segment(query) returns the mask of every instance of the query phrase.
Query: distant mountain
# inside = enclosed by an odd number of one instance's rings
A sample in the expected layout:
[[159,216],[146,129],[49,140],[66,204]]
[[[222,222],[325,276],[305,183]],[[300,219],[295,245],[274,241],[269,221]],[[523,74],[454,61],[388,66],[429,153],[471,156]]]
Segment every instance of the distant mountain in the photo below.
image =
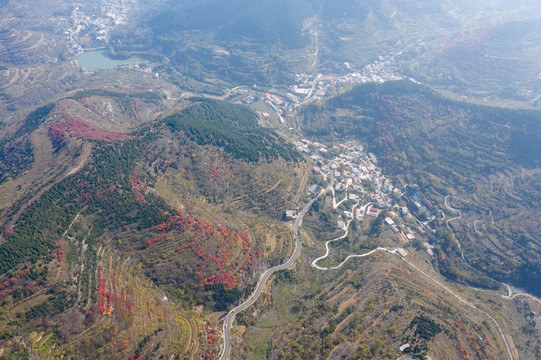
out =
[[[119,30],[112,38],[111,44],[120,50],[151,49],[167,56],[175,70],[199,81],[218,78],[222,81],[230,81],[236,84],[257,84],[286,83],[290,81],[291,73],[285,66],[284,56],[288,53],[305,49],[312,41],[308,19],[313,18],[316,13],[312,3],[306,0],[287,1],[283,0],[269,2],[265,1],[233,0],[227,1],[199,0],[184,2],[169,2],[158,9],[154,9],[138,17],[138,21],[124,29]],[[305,62],[304,57],[297,54],[294,61]]]
[[489,25],[464,32],[460,32],[444,43],[443,48],[427,54],[427,60],[413,61],[412,71],[417,79],[460,93],[491,99],[502,99],[527,100],[529,104],[537,106],[541,103],[539,95],[541,90],[541,65],[537,60],[541,55],[541,19],[521,21],[513,21],[502,24]]
[[310,2],[305,0],[297,1],[280,0],[271,2],[267,1],[232,0],[226,1],[204,0],[179,3],[174,1],[167,6],[171,8],[152,17],[148,23],[153,32],[158,38],[179,35],[184,32],[197,31],[213,38],[218,44],[222,41],[239,41],[246,39],[255,43],[270,45],[279,43],[288,48],[300,48],[307,44],[307,36],[302,34],[302,25],[305,18],[315,15]]
[[538,105],[537,93],[541,86],[538,79],[541,70],[535,60],[539,54],[539,22],[534,16],[540,5],[525,1],[514,7],[516,11],[508,17],[500,16],[509,6],[504,2],[494,2],[482,6],[460,0],[403,2],[392,0],[379,1],[351,0],[336,2],[328,0],[261,1],[237,0],[222,1],[212,0],[194,0],[183,2],[170,1],[138,15],[137,20],[126,28],[118,30],[111,38],[111,45],[122,50],[151,49],[165,55],[176,70],[199,81],[215,82],[216,78],[238,84],[282,85],[291,83],[291,72],[343,71],[341,62],[348,62],[358,69],[387,54],[395,54],[396,70],[433,86],[479,98],[531,101],[530,105]]

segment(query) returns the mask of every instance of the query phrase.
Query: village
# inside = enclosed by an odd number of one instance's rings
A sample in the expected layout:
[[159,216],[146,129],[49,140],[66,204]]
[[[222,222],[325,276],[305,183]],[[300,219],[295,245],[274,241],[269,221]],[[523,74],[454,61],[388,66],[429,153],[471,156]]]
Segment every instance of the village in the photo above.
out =
[[405,77],[399,74],[395,70],[395,64],[394,55],[380,56],[377,60],[370,64],[366,65],[359,71],[351,72],[352,68],[351,64],[347,62],[342,63],[343,70],[348,71],[346,75],[340,76],[324,75],[322,74],[308,75],[304,73],[293,75],[297,84],[291,86],[290,90],[294,97],[289,96],[288,100],[299,100],[295,103],[301,103],[300,97],[306,96],[302,101],[304,103],[311,99],[318,100],[325,96],[329,91],[337,90],[337,87],[346,84],[357,84],[371,82],[380,83],[404,79]]
[[[323,176],[328,182],[332,176],[335,180],[333,191],[344,198],[336,206],[350,199],[355,205],[352,211],[344,210],[338,221],[338,226],[345,229],[349,220],[363,221],[367,217],[377,218],[382,211],[386,211],[384,222],[396,235],[402,244],[406,244],[429,231],[434,232],[429,223],[435,219],[433,203],[425,197],[416,193],[410,194],[406,191],[408,184],[398,187],[377,168],[378,159],[373,153],[365,152],[361,143],[352,141],[327,146],[307,139],[301,139],[293,143],[299,151],[308,155],[313,162],[313,174]],[[350,71],[345,76],[319,74],[309,75],[303,73],[294,75],[296,84],[290,86],[286,95],[275,92],[266,92],[262,95],[255,85],[253,89],[241,86],[229,90],[230,95],[241,95],[240,102],[256,108],[263,123],[268,122],[275,116],[280,124],[292,129],[297,127],[297,108],[319,100],[333,93],[338,93],[341,87],[365,83],[380,83],[405,79],[405,77],[397,73],[395,57],[401,54],[401,50],[394,54],[388,54],[365,66],[359,71],[352,71],[352,65],[344,61],[342,65],[344,71]],[[316,183],[309,188],[309,194],[314,197],[322,190]],[[294,220],[297,214],[295,210],[289,210],[283,215],[286,220]],[[432,245],[424,241],[423,246],[432,257],[434,245]],[[267,109],[263,110],[261,103],[266,105]]]
[[133,4],[134,0],[100,0],[99,13],[94,11],[86,12],[77,5],[71,13],[70,19],[71,23],[70,26],[64,33],[70,45],[70,49],[76,54],[84,50],[89,50],[88,46],[104,46],[108,39],[108,33],[109,29],[119,24],[125,23],[127,19],[127,14]]
[[[263,93],[255,84],[252,88],[245,86],[238,86],[228,91],[230,97],[240,96],[238,101],[257,108],[260,116],[270,124],[272,118],[276,118],[279,124],[291,127],[298,127],[296,117],[298,108],[319,100],[326,96],[339,93],[341,89],[363,83],[380,83],[405,79],[406,77],[398,73],[395,59],[401,52],[394,54],[388,54],[384,56],[379,56],[377,60],[359,70],[355,71],[350,63],[344,62],[338,65],[337,72],[347,73],[344,75],[326,74],[320,73],[314,74],[298,73],[293,75],[295,83],[290,85],[286,91],[278,91],[270,90]],[[416,81],[410,78],[411,81]]]
[[[428,206],[433,207],[429,200],[418,194],[409,194],[406,190],[408,185],[401,187],[395,186],[392,181],[383,174],[380,168],[376,166],[378,159],[373,153],[365,152],[362,145],[354,140],[328,146],[306,139],[302,139],[294,143],[299,151],[308,155],[313,162],[312,174],[321,176],[327,181],[334,177],[334,184],[332,190],[340,200],[334,204],[335,210],[348,199],[353,205],[352,210],[342,208],[341,213],[338,218],[338,227],[346,230],[350,221],[363,221],[367,218],[377,218],[381,213],[385,212],[384,222],[396,236],[401,244],[406,244],[429,231],[434,232],[429,223],[436,218]],[[309,196],[315,196],[324,189],[316,183],[309,187]],[[288,210],[284,216],[286,220],[295,220],[297,215],[295,210]],[[426,241],[422,244],[430,255],[434,255],[433,246]]]

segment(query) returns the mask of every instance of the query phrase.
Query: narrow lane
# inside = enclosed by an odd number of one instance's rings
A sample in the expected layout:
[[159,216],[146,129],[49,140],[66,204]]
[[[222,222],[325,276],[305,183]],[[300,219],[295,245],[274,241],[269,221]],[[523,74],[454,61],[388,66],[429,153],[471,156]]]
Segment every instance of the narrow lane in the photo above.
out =
[[[401,259],[407,263],[411,267],[442,288],[461,302],[474,309],[490,319],[496,327],[502,339],[509,360],[514,360],[507,338],[501,327],[496,319],[486,312],[477,307],[435,278],[422,270],[402,255]],[[351,221],[347,224],[345,234],[335,239],[326,242],[326,253],[322,256],[314,260],[311,265],[319,270],[325,271],[336,270],[345,265],[350,259],[367,257],[379,251],[382,251],[397,255],[400,255],[399,248],[392,249],[381,247],[377,247],[377,248],[362,254],[356,254],[350,255],[338,265],[330,268],[317,266],[317,262],[325,258],[329,255],[329,243],[345,238],[348,233],[348,229]],[[507,286],[509,294],[506,298],[514,298],[511,288]],[[446,196],[445,200],[445,204],[448,208],[459,212],[460,214],[459,219],[462,215],[461,212],[448,206]],[[453,218],[446,221],[450,231],[452,231],[448,224],[449,221],[457,218]],[[521,293],[517,293],[516,296],[524,294]]]
[[260,278],[256,288],[250,297],[243,303],[229,312],[224,320],[222,339],[223,337],[223,347],[220,360],[228,360],[231,349],[230,330],[235,316],[240,312],[246,309],[256,302],[260,295],[269,277],[276,272],[287,269],[296,261],[300,254],[302,244],[300,236],[298,231],[302,223],[302,220],[314,202],[321,196],[329,192],[334,187],[334,177],[331,176],[331,181],[328,187],[306,205],[300,213],[297,218],[294,225],[295,249],[290,258],[283,264],[270,268],[263,273]]

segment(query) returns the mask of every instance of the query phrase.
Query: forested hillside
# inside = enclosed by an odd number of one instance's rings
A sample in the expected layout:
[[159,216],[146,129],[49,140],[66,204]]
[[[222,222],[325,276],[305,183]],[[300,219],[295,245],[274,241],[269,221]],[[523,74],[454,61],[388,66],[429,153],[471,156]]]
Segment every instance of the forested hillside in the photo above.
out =
[[39,108],[30,113],[25,119],[21,126],[17,129],[15,133],[8,135],[0,140],[0,184],[9,179],[16,177],[27,169],[33,161],[33,151],[30,139],[30,135],[40,124],[52,109],[52,104]]
[[[71,356],[83,354],[87,359],[115,356],[119,353],[152,356],[171,352],[201,354],[213,352],[215,337],[208,322],[200,348],[190,348],[199,341],[198,315],[192,312],[193,306],[202,306],[208,311],[225,310],[248,290],[256,279],[253,271],[262,262],[279,261],[291,251],[291,235],[279,223],[284,209],[291,207],[292,194],[302,194],[302,157],[273,131],[260,129],[256,114],[244,107],[223,102],[200,99],[177,113],[142,126],[129,134],[108,132],[70,116],[58,117],[59,111],[68,109],[60,104],[71,104],[65,100],[40,109],[29,115],[19,131],[27,136],[47,136],[60,159],[75,145],[79,146],[77,169],[33,188],[1,212],[0,275],[0,298],[3,311],[9,308],[9,316],[2,318],[3,329],[0,345],[13,344],[12,337],[19,336],[21,350],[36,343],[35,330],[48,336],[43,351]],[[91,98],[112,98],[125,102],[130,96],[116,92],[89,91],[75,94],[72,99],[92,104]],[[169,301],[158,300],[159,308],[149,316],[145,307],[161,296]],[[164,342],[164,346],[147,345],[151,336]],[[166,312],[175,312],[177,319],[162,320]],[[84,328],[86,333],[84,343],[77,340]],[[145,100],[156,101],[160,98],[142,94]],[[92,150],[90,156],[85,160],[82,149]],[[15,317],[26,319],[27,324],[14,321]]]
[[541,92],[541,2],[537,0],[339,0],[70,0],[36,1],[0,0],[0,195],[0,359],[178,360],[300,360],[541,359]]
[[488,174],[516,164],[532,168],[541,165],[540,111],[516,110],[474,105],[449,100],[422,86],[406,81],[361,85],[344,94],[329,100],[321,107],[314,105],[304,111],[304,132],[316,136],[337,136],[353,135],[366,140],[370,148],[377,152],[387,164],[392,171],[399,172],[411,167],[426,170],[444,177],[454,174],[452,170],[460,170],[461,175],[481,173]]
[[203,145],[213,145],[218,146],[237,158],[255,162],[261,159],[274,160],[280,157],[287,161],[296,161],[300,159],[299,155],[293,147],[277,137],[273,131],[262,128],[258,125],[257,115],[246,108],[224,102],[219,102],[201,99],[201,101],[177,114],[166,118],[165,121],[172,131],[184,133],[198,144]]
[[[304,111],[303,129],[307,135],[329,138],[356,137],[362,139],[377,156],[386,171],[415,184],[439,200],[441,207],[445,195],[455,196],[453,203],[464,213],[466,219],[453,223],[454,228],[461,230],[458,237],[467,250],[470,263],[501,280],[517,284],[536,294],[540,294],[541,262],[538,250],[541,243],[538,231],[540,223],[533,214],[541,210],[540,189],[534,184],[541,165],[541,111],[515,110],[475,105],[449,100],[422,86],[407,81],[378,84],[361,85],[320,105],[312,105]],[[468,266],[459,262],[453,265],[440,264],[442,271],[452,278],[463,278]],[[457,246],[443,232],[439,235],[443,251],[461,257]],[[475,230],[467,221],[479,220]],[[508,262],[512,256],[516,261]]]
[[237,0],[223,2],[210,0],[188,2],[180,4],[176,2],[170,2],[171,9],[156,15],[149,20],[149,24],[157,36],[177,34],[188,30],[209,31],[218,43],[225,40],[237,41],[245,37],[258,44],[270,45],[278,43],[290,48],[297,48],[305,46],[308,39],[302,33],[302,23],[304,19],[313,15],[312,2],[307,0],[293,2],[281,0],[273,2]]

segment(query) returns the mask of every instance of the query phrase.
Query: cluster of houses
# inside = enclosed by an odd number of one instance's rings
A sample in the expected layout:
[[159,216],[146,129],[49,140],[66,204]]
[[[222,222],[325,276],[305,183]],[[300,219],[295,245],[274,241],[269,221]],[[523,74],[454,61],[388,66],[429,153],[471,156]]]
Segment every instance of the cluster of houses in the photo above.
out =
[[112,19],[115,25],[125,22],[127,17],[127,13],[131,7],[133,0],[102,0],[100,4],[102,16],[108,18]]
[[[382,83],[388,81],[399,80],[404,79],[404,77],[390,70],[381,63],[377,63],[366,65],[361,72],[355,72],[340,76],[331,76],[319,74],[312,76],[305,74],[295,74],[295,79],[299,82],[290,87],[291,93],[299,96],[306,97],[311,94],[313,95],[312,99],[317,100],[322,98],[331,91],[336,91],[341,85],[350,84],[356,84],[372,82]],[[297,98],[296,104],[302,101]]]
[[297,107],[321,99],[330,92],[337,91],[344,85],[377,82],[382,83],[388,81],[404,79],[405,77],[395,72],[396,66],[395,55],[391,54],[384,56],[380,56],[379,59],[365,66],[359,71],[351,72],[352,66],[348,62],[343,63],[344,69],[349,72],[344,75],[309,74],[303,73],[294,74],[295,84],[291,85],[286,93],[263,93],[258,90],[256,85],[252,88],[248,88],[244,86],[239,86],[230,90],[230,93],[237,93],[243,96],[240,101],[245,104],[251,104],[259,102],[265,103],[276,115],[281,124],[286,124],[285,120],[288,116],[295,117],[297,112]]
[[138,71],[150,74],[157,78],[159,77],[159,73],[153,73],[153,69],[145,64],[124,64],[118,66],[119,69],[123,69],[132,70]]
[[[374,62],[363,67],[360,71],[352,72],[342,76],[323,75],[323,74],[308,75],[305,73],[295,74],[294,77],[296,84],[290,87],[290,91],[295,94],[305,97],[312,95],[315,100],[320,99],[330,91],[335,90],[341,85],[348,84],[355,84],[371,82],[383,83],[384,82],[404,79],[404,77],[395,71],[396,63],[394,54],[389,54],[385,56],[381,56]],[[343,65],[345,69],[349,71],[352,67],[350,63],[344,61]]]
[[79,43],[77,37],[82,31],[96,26],[98,30],[94,34],[95,40],[102,41],[106,40],[107,34],[107,28],[121,24],[126,22],[128,12],[132,6],[135,0],[100,0],[100,15],[93,12],[85,12],[83,8],[76,6],[73,10],[70,17],[71,23],[71,27],[64,33],[73,51],[77,53],[84,49]]
[[[356,204],[354,211],[344,210],[340,217],[338,226],[345,226],[344,218],[362,221],[367,217],[376,218],[385,210],[384,222],[395,234],[402,243],[406,243],[415,239],[417,233],[423,235],[427,230],[427,225],[415,217],[407,206],[400,206],[397,200],[402,198],[417,208],[417,210],[423,212],[430,221],[434,218],[427,205],[431,203],[427,199],[416,194],[412,196],[406,195],[402,189],[395,187],[391,180],[385,177],[376,165],[377,159],[375,155],[364,151],[362,145],[353,141],[327,146],[304,138],[294,143],[299,151],[308,154],[313,161],[313,166],[312,170],[314,174],[321,175],[328,179],[332,175],[335,179],[334,189],[337,193],[335,197],[349,200]],[[293,211],[288,211],[285,215],[286,220],[296,219],[297,213]],[[315,195],[319,189],[318,185],[314,184],[309,189],[309,195]],[[339,155],[329,159],[328,153],[332,150]],[[429,253],[433,254],[431,245],[425,245]]]
[[[377,159],[372,153],[366,154],[363,150],[362,145],[354,142],[333,145],[331,149],[338,150],[339,155],[330,161],[326,159],[326,155],[330,149],[319,143],[303,139],[295,144],[299,151],[309,154],[315,165],[313,168],[314,173],[323,175],[332,174],[336,180],[335,187],[335,191],[344,191],[348,188],[348,196],[350,200],[361,201],[366,195],[372,204],[380,208],[393,206],[392,197],[393,193],[400,194],[400,190],[394,187],[391,180],[387,179],[376,165]],[[379,215],[376,211],[367,208],[364,213],[370,216]]]

